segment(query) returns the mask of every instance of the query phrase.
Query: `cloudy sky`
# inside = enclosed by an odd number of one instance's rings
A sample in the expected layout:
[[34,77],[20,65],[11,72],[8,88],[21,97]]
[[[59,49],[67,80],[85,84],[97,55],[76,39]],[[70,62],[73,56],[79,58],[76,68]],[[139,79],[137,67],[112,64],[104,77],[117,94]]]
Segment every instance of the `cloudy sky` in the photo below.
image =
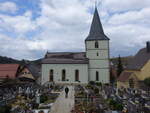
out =
[[[6,56],[18,59],[37,59],[43,57],[46,51],[52,52],[57,51],[84,51],[85,49],[84,41],[88,34],[93,15],[95,0],[0,0],[0,56]],[[150,40],[150,0],[102,0],[102,4],[98,3],[98,9],[103,26],[106,35],[110,38],[111,57],[120,55],[123,56],[134,55],[139,49],[144,47],[146,41]]]

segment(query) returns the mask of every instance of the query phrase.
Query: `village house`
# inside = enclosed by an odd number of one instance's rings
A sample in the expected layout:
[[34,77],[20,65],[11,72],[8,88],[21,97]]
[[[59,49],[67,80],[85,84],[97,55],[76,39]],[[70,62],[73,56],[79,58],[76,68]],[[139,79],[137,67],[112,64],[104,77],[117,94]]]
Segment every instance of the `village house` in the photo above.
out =
[[0,64],[0,79],[8,78],[15,79],[17,76],[18,70],[19,72],[20,65],[18,64]]
[[20,67],[20,65],[18,64],[0,64],[0,85],[6,78],[15,79],[16,79],[18,71],[19,71]]
[[22,65],[20,69],[18,74],[18,78],[22,81],[36,82],[38,84],[40,84],[41,79],[40,81],[41,75],[41,67],[33,64],[27,63],[29,64]]
[[89,34],[85,40],[85,45],[86,51],[84,52],[47,52],[44,59],[42,61],[42,76],[41,83],[44,84],[48,84],[52,82],[59,83],[72,83],[79,84],[77,83],[86,84],[90,81],[93,81],[105,83],[109,83],[110,82],[109,61],[109,39],[104,33],[97,9],[96,7],[95,10],[92,23]]
[[117,81],[117,87],[120,88],[124,87],[125,88],[140,88],[141,86],[141,84],[144,80],[145,79],[149,77],[150,77],[150,42],[147,42],[146,44],[146,48],[142,48],[133,58],[130,62],[129,60],[129,64],[128,64],[126,69],[122,72]]
[[23,65],[17,64],[0,64],[0,83],[2,83],[5,79],[18,80],[25,82],[35,82],[39,84],[40,84],[40,82],[41,68],[32,64],[27,64]]

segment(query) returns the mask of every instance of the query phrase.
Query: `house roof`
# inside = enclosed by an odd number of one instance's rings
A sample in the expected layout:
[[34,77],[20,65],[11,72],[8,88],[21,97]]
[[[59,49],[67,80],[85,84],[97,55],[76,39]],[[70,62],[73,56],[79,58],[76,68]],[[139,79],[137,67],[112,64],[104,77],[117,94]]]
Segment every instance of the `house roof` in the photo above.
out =
[[131,60],[130,58],[129,64],[128,64],[126,69],[133,70],[140,70],[150,59],[150,52],[147,52],[146,48],[144,48],[140,50],[139,51]]
[[11,78],[15,78],[19,67],[21,65],[17,64],[0,64],[0,78],[4,78],[8,77]]
[[25,64],[24,67],[26,67],[28,69],[35,79],[36,79],[41,76],[41,72],[40,74],[41,70],[41,67],[37,65],[30,63],[29,64]]
[[85,55],[85,52],[75,52],[77,53],[69,52],[58,52],[54,53],[46,53],[45,57],[42,61],[43,64],[88,64],[88,60]]
[[133,72],[127,72],[123,71],[120,75],[118,79],[118,81],[123,82],[125,82],[130,76]]
[[109,39],[104,33],[102,25],[100,19],[97,9],[96,7],[95,10],[92,22],[89,34],[85,41],[100,40],[109,40]]

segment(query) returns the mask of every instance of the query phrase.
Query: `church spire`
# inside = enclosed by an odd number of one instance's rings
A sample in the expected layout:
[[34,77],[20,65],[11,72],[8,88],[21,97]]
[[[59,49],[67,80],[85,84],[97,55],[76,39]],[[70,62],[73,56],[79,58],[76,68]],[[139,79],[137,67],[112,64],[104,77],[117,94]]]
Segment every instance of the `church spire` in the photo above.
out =
[[95,10],[92,22],[89,34],[87,38],[86,37],[86,41],[95,40],[109,40],[109,39],[104,33],[102,25],[100,19],[97,8],[95,5]]

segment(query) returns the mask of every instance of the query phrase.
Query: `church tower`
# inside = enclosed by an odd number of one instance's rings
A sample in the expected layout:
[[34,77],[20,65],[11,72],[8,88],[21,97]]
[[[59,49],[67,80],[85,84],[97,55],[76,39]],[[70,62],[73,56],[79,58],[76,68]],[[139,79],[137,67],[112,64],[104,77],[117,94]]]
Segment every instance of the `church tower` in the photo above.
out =
[[109,39],[104,33],[103,29],[99,16],[97,9],[96,7],[95,10],[91,26],[90,31],[88,36],[85,40],[86,52],[86,56],[89,60],[89,64],[88,68],[89,72],[89,81],[93,81],[105,83],[109,83],[110,79],[109,66]]

